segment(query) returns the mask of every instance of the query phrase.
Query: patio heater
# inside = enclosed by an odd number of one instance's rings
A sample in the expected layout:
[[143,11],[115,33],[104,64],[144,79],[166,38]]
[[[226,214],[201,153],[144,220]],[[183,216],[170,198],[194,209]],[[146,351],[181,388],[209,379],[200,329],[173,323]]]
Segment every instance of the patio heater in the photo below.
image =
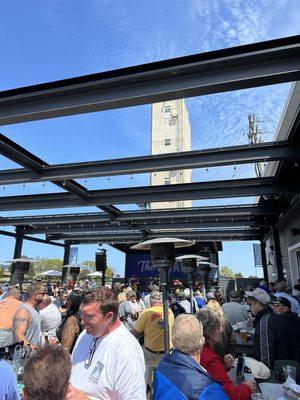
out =
[[196,272],[197,268],[197,262],[205,260],[208,260],[208,258],[202,256],[196,255],[184,255],[176,258],[176,261],[181,261],[182,265],[182,271],[186,273],[187,274],[190,293],[190,313],[193,314],[193,289],[194,273]]
[[206,287],[208,284],[209,271],[212,269],[210,268],[219,268],[219,266],[211,262],[207,261],[200,261],[200,270],[202,275],[202,279]]
[[62,278],[62,283],[65,284],[66,284],[67,276],[68,271],[72,277],[72,278],[76,284],[77,278],[78,274],[79,276],[81,264],[66,264],[68,265],[63,265],[62,270],[62,276],[64,279]]
[[11,263],[11,271],[12,271],[10,280],[10,284],[13,285],[19,284],[21,290],[24,278],[24,275],[29,272],[30,266],[30,264],[37,262],[33,259],[24,257],[22,258],[16,258],[12,260],[8,261],[5,262],[10,263]]
[[168,301],[168,287],[170,282],[169,273],[170,268],[174,266],[175,258],[175,248],[180,248],[193,245],[196,241],[192,241],[175,238],[156,238],[158,239],[149,240],[132,246],[131,249],[140,250],[151,250],[151,259],[153,264],[159,271],[160,283],[163,296],[164,334],[164,343],[165,355],[169,354],[170,350],[169,329],[169,323],[168,312],[169,308]]

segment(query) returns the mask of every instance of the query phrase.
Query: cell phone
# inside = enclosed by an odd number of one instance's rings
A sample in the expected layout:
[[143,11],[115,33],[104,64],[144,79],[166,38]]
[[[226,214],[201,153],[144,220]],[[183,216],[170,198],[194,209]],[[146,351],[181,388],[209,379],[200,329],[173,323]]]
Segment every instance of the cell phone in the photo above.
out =
[[243,357],[241,356],[239,356],[238,359],[236,371],[236,376],[241,379],[244,377],[244,373],[245,361]]

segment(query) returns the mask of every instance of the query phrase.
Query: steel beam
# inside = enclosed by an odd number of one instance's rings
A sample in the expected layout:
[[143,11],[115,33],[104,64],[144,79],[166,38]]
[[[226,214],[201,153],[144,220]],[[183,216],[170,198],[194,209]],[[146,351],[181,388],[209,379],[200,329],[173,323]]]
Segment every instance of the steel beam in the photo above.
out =
[[[0,154],[21,165],[31,172],[34,176],[38,177],[43,170],[49,165],[44,161],[28,151],[16,143],[0,133]],[[76,182],[76,181],[69,179],[65,180],[49,180],[54,184],[59,187],[69,192],[74,194],[87,202],[89,201],[89,196],[87,192],[86,188]],[[113,206],[107,205],[101,208],[104,212],[108,212],[112,217],[118,214],[119,210]]]
[[[46,165],[37,173],[29,169],[15,169],[0,171],[0,185],[38,182],[47,181],[56,181],[60,180],[69,182],[70,179],[74,179],[129,174],[156,172],[168,170],[203,168],[236,164],[266,162],[280,160],[300,160],[300,145],[292,145],[286,142],[271,142],[269,143],[261,143],[253,145],[245,145],[230,147],[191,151],[187,152],[160,154],[147,156],[110,160],[54,165]],[[0,151],[4,154],[3,150]]]
[[[36,242],[53,245],[61,247],[65,247],[64,246],[62,243],[54,242],[50,240],[47,240],[34,237],[25,235],[24,234],[23,239],[26,240]],[[16,233],[0,230],[0,235],[8,236],[16,238]]]
[[145,235],[136,233],[132,234],[128,233],[116,234],[102,234],[94,235],[96,234],[87,235],[46,235],[46,237],[52,240],[63,240],[68,243],[71,241],[90,242],[109,242],[114,243],[125,242],[136,242],[147,239],[151,239],[159,237],[179,237],[205,241],[218,240],[223,240],[235,238],[251,238],[255,237],[256,239],[248,239],[251,240],[256,240],[257,238],[261,239],[266,231],[259,229],[233,229],[224,231],[217,230],[205,231],[178,231],[158,232]]
[[[182,209],[163,209],[159,210],[135,211],[128,212],[124,211],[116,218],[116,222],[129,221],[134,223],[144,221],[186,218],[219,217],[231,217],[229,218],[244,217],[267,216],[277,215],[284,211],[284,206],[270,205],[259,206],[250,204],[251,205],[223,206],[197,207]],[[45,226],[57,224],[74,224],[110,222],[111,220],[106,213],[96,213],[57,214],[30,216],[6,217],[0,218],[0,226],[18,226],[20,225]]]
[[18,196],[6,196],[1,198],[0,211],[16,210],[37,209],[86,206],[96,205],[125,204],[172,201],[209,199],[267,195],[277,195],[281,193],[300,193],[300,182],[290,183],[274,183],[273,178],[252,178],[250,179],[228,180],[220,181],[204,182],[170,185],[164,185],[140,187],[89,191],[87,192],[90,197],[90,201],[88,203],[84,200],[71,193],[58,193]]
[[[223,221],[217,220],[207,221],[195,220],[193,219],[184,221],[180,220],[156,221],[137,224],[132,224],[131,231],[143,230],[144,229],[156,230],[175,229],[195,229],[218,228],[253,227],[255,228],[271,226],[274,221],[264,219],[248,220],[237,220]],[[108,225],[95,225],[97,224],[89,225],[79,224],[81,225],[61,225],[55,226],[34,228],[30,227],[24,228],[24,233],[31,234],[40,234],[45,233],[49,234],[72,233],[93,233],[129,231],[128,225],[118,225],[114,224]]]
[[294,36],[285,38],[230,48],[132,67],[32,86],[5,91],[0,94],[0,124],[5,125],[29,121],[132,106],[189,97],[286,82],[300,80],[300,36]]

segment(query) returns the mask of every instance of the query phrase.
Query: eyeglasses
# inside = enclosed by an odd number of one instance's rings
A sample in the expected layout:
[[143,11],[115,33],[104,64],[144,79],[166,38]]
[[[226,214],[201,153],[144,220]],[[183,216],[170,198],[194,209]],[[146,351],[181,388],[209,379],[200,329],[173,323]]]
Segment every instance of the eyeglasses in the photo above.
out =
[[85,361],[85,368],[89,368],[91,365],[95,351],[96,351],[97,342],[99,338],[95,338],[91,343],[89,350],[89,352]]

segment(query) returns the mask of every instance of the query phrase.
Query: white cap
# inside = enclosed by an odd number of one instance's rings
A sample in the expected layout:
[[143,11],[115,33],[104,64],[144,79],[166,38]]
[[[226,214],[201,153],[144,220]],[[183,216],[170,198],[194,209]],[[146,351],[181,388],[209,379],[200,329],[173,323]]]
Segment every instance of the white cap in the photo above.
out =
[[265,304],[269,304],[271,300],[271,299],[267,292],[264,290],[260,288],[257,288],[253,291],[246,291],[245,294],[246,297],[252,297],[259,301],[260,303]]

